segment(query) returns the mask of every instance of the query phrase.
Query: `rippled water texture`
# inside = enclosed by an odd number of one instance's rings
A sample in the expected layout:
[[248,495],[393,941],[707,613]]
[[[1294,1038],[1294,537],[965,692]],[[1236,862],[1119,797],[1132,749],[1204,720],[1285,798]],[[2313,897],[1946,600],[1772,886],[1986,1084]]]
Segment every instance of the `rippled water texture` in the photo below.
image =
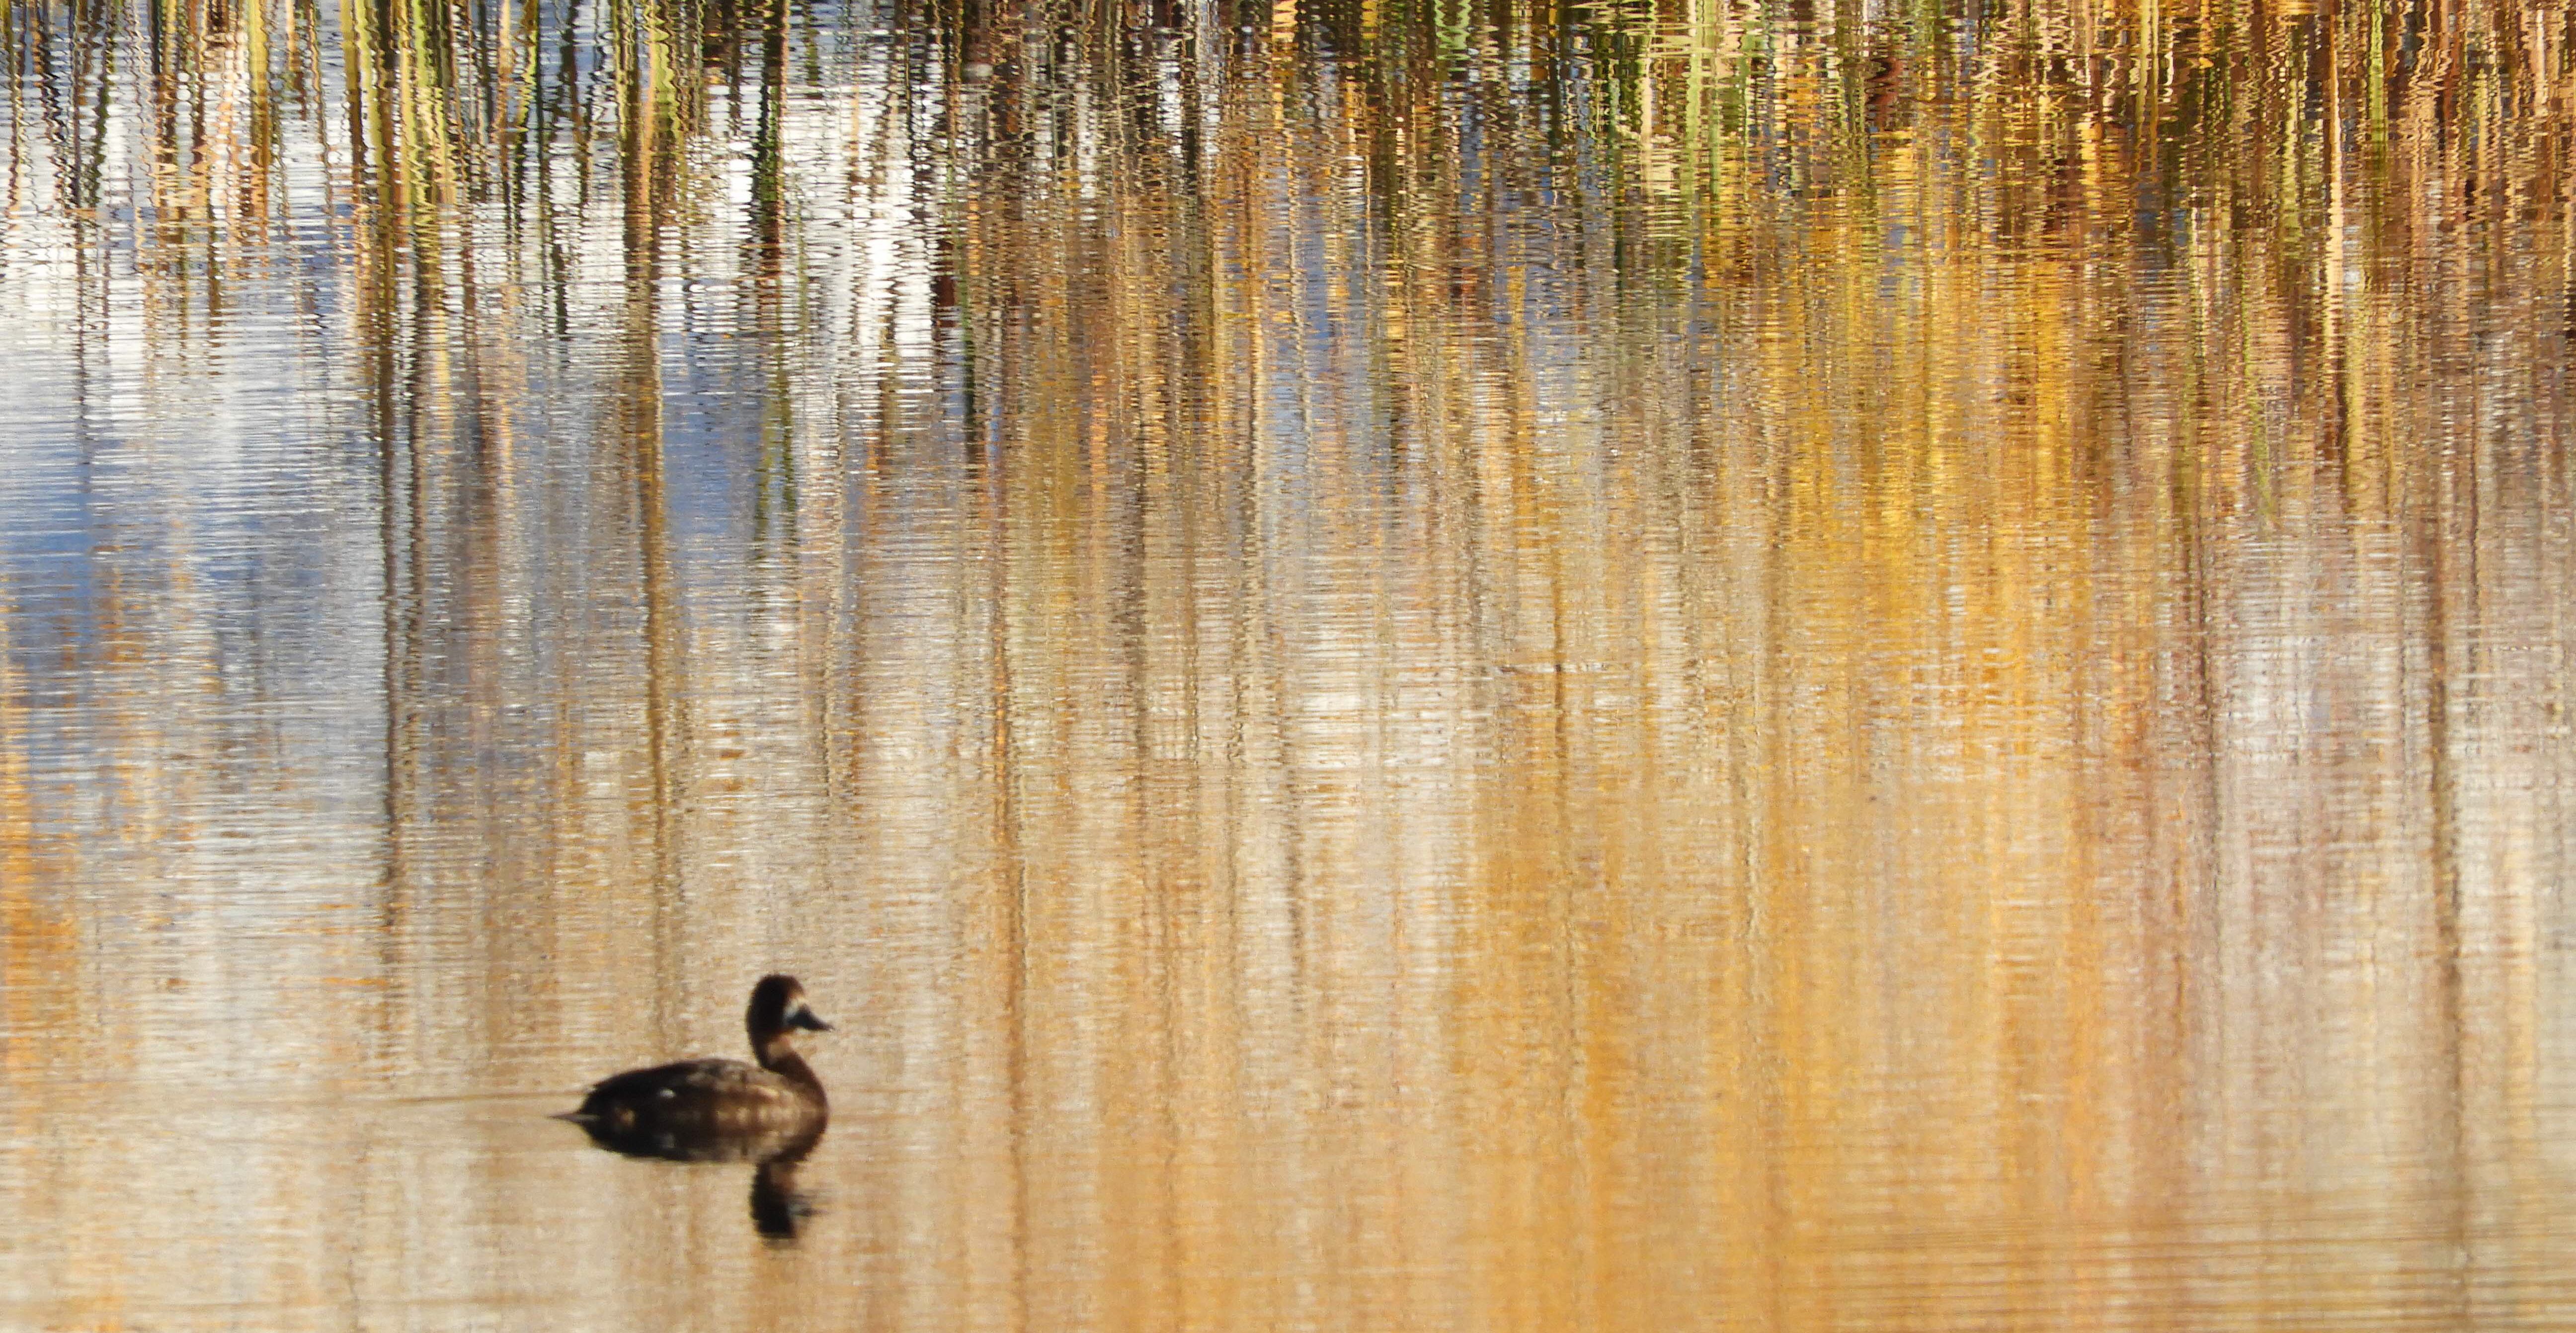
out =
[[[1373,3],[836,6],[828,0],[16,0],[0,35],[0,1325],[12,1328],[2504,1328],[2576,1322],[2576,977],[2570,977],[2576,618],[2576,11],[2569,4],[2010,0],[1984,5]],[[548,1118],[614,1069],[742,1046],[743,996],[765,971],[796,972],[837,1032],[810,1042],[835,1118],[801,1165],[631,1160]]]

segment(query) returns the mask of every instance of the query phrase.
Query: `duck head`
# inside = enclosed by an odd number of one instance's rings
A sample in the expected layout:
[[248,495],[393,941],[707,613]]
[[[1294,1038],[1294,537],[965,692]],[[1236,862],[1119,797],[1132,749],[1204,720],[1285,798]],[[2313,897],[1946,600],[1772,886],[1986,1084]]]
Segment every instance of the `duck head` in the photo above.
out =
[[746,1017],[749,1039],[755,1050],[766,1055],[775,1043],[785,1044],[792,1031],[832,1031],[832,1026],[816,1015],[807,1002],[802,986],[793,976],[772,974],[762,978],[753,991]]

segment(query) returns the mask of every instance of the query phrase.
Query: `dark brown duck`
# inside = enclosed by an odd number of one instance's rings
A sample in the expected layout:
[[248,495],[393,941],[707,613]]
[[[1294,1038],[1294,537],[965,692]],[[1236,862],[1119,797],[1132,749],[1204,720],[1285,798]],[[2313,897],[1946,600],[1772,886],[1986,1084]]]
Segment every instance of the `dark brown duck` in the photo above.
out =
[[752,992],[745,1023],[758,1066],[721,1058],[694,1059],[619,1073],[593,1086],[579,1109],[560,1117],[583,1125],[600,1143],[626,1151],[694,1157],[766,1157],[772,1147],[818,1136],[829,1117],[824,1087],[794,1046],[795,1031],[832,1031],[808,1006],[801,985],[791,976],[773,974],[762,978]]

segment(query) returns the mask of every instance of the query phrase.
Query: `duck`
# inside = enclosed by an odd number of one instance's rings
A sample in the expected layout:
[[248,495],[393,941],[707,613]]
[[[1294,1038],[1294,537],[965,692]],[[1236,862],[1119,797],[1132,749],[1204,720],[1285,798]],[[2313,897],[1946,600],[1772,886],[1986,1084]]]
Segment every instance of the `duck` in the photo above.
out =
[[632,1154],[699,1160],[759,1160],[801,1153],[819,1137],[829,1118],[827,1091],[795,1046],[795,1032],[835,1030],[813,1011],[798,980],[782,973],[763,976],[752,990],[745,1023],[758,1065],[722,1058],[701,1058],[620,1072],[593,1085],[577,1110],[556,1117],[579,1124],[601,1145]]

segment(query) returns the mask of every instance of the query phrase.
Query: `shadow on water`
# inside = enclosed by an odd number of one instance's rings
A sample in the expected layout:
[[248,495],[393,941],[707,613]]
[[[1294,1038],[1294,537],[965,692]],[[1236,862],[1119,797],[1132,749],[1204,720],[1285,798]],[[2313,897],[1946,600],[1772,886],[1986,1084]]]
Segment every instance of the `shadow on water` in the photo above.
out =
[[766,1240],[793,1243],[815,1211],[813,1196],[798,1185],[798,1170],[827,1132],[822,1125],[773,1132],[688,1134],[662,1129],[621,1129],[598,1121],[578,1122],[596,1146],[629,1157],[693,1164],[755,1162],[747,1206],[756,1232]]

